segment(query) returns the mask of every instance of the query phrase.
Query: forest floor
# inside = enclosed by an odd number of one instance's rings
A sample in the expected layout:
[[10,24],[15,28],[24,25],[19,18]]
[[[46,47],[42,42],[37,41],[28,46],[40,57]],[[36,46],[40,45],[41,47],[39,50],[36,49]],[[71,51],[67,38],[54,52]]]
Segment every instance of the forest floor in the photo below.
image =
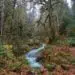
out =
[[[52,75],[75,75],[75,65],[69,65],[69,70],[64,70],[61,68],[57,68],[54,70]],[[72,55],[75,57],[75,47],[70,47],[70,49],[69,49]]]
[[[30,74],[32,73],[28,74],[27,73],[29,70],[26,68],[22,68],[21,71],[17,72],[13,71],[15,72],[5,69],[4,68],[1,72],[0,70],[0,75],[75,75],[75,65],[69,65],[68,68],[68,70],[63,70],[62,67],[58,66],[51,72],[51,70],[49,74],[49,71],[45,68],[42,69],[43,72],[40,71],[41,74],[36,74],[38,73],[34,74]],[[69,49],[72,55],[75,57],[75,47],[70,47]],[[55,48],[57,52],[58,52],[58,50],[59,48],[56,49],[57,48]]]
[[75,47],[71,47],[70,50],[73,56],[74,55],[75,57]]

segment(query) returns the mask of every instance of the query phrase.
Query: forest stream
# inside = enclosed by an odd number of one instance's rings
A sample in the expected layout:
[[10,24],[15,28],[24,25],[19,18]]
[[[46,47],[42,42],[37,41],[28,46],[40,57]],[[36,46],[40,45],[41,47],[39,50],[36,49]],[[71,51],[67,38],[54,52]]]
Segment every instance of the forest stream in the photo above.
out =
[[36,61],[38,57],[38,54],[44,49],[46,45],[45,44],[41,44],[43,45],[37,49],[33,49],[26,54],[26,59],[27,59],[29,63],[32,68],[39,68],[43,66],[38,62]]

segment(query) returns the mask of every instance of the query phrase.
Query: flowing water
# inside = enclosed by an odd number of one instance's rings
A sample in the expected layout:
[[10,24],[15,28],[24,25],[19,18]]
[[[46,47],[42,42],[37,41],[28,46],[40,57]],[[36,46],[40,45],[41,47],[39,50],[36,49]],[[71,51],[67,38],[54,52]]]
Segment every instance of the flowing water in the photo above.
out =
[[41,66],[43,65],[36,61],[37,58],[39,53],[44,49],[46,45],[45,44],[41,44],[43,45],[37,49],[35,49],[29,50],[31,51],[26,54],[26,59],[27,59],[29,63],[32,68],[38,68],[43,67]]

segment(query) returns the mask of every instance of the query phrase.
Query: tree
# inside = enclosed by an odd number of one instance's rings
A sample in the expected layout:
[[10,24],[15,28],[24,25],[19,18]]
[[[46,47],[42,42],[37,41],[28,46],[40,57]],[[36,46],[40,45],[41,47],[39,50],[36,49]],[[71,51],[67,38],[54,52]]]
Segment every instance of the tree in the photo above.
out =
[[[44,27],[44,30],[41,31],[46,31],[46,36],[47,36],[52,40],[59,36],[60,35],[59,32],[59,28],[62,24],[63,22],[63,18],[65,14],[66,10],[64,0],[60,1],[62,0],[52,0],[54,1],[50,0],[46,1],[47,0],[41,0],[43,1],[39,0],[41,1],[38,3],[42,4],[41,15],[40,19],[36,22],[38,23],[37,26],[39,30],[43,29],[41,27],[43,27]],[[40,27],[40,24],[42,26]],[[64,10],[64,11],[63,12],[63,10]]]
[[75,1],[73,0],[72,1],[73,5],[72,8],[73,14],[75,17]]
[[4,1],[6,0],[0,0],[0,4],[1,2],[0,6],[1,10],[0,8],[0,34],[2,35],[3,34],[3,30],[4,20]]

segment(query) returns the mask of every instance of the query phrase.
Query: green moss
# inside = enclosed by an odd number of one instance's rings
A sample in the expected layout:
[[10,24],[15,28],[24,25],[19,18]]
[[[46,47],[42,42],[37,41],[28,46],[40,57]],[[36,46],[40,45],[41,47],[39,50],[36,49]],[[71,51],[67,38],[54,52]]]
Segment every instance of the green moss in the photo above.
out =
[[53,71],[55,69],[56,65],[54,64],[46,64],[46,68],[50,71]]

